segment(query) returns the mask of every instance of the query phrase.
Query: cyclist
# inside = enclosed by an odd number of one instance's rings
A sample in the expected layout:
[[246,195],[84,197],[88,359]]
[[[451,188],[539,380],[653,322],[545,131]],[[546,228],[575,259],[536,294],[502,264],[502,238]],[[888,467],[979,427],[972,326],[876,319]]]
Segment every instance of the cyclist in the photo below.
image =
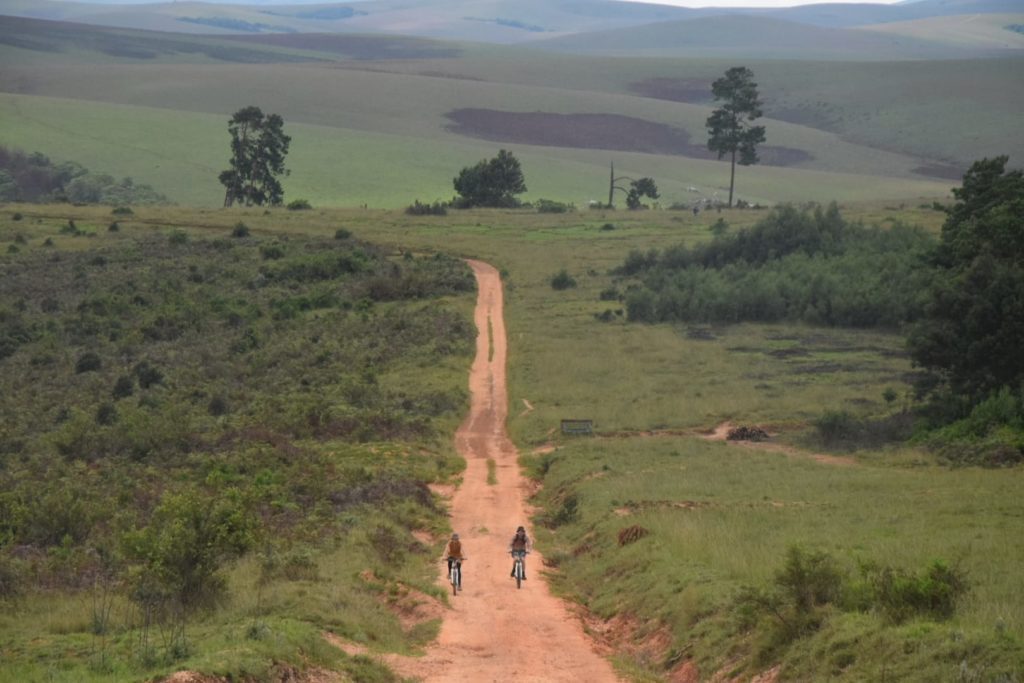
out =
[[[457,560],[461,562],[465,559],[462,550],[461,543],[458,533],[453,533],[450,540],[447,545],[445,551],[445,557],[447,561],[449,577],[451,574],[453,562]],[[461,590],[461,572],[460,572],[458,588]]]
[[[509,551],[513,556],[519,555],[523,562],[523,580],[526,580],[525,571],[525,556],[531,549],[530,541],[523,526],[519,526],[514,536],[510,542]],[[510,576],[515,577],[515,567],[513,563],[513,568]]]

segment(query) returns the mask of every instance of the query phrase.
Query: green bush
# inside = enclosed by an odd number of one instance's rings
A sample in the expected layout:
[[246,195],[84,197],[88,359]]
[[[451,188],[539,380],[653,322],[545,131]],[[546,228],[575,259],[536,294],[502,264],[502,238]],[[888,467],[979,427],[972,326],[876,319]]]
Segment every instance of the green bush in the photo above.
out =
[[564,290],[576,287],[578,282],[564,269],[553,276],[550,281],[551,287],[556,290]]
[[345,228],[338,228],[335,232],[334,239],[339,240],[346,240],[352,237],[352,232]]
[[564,203],[546,199],[539,199],[535,204],[538,213],[565,213],[573,211],[575,207],[571,204]]
[[231,237],[236,238],[245,238],[250,236],[250,228],[243,222],[237,222],[233,228],[231,233]]
[[160,369],[144,360],[134,366],[133,372],[141,388],[146,389],[163,382],[164,376]]
[[260,246],[260,253],[263,259],[268,260],[275,260],[283,258],[285,255],[285,251],[282,245],[278,243],[272,243],[272,244]]
[[97,409],[95,420],[98,425],[108,426],[113,424],[117,421],[118,415],[116,407],[110,403],[102,403]]
[[867,571],[874,605],[893,621],[898,623],[913,617],[923,616],[942,620],[952,618],[957,606],[970,587],[965,573],[957,567],[936,560],[922,572],[916,574],[890,567],[877,568]]
[[168,237],[168,242],[172,245],[184,245],[188,243],[189,239],[188,234],[181,230],[173,230]]
[[116,399],[126,398],[134,393],[134,382],[130,376],[122,375],[117,378],[112,389],[112,397]]
[[790,604],[799,612],[808,613],[815,607],[835,602],[842,594],[844,576],[833,558],[824,552],[806,551],[796,546],[792,546],[788,549],[785,563],[782,569],[776,573],[774,581]]
[[111,212],[113,215],[124,216],[129,215],[133,215],[133,211],[130,207],[126,206],[118,206],[113,208]]
[[309,210],[313,209],[309,201],[304,199],[297,199],[288,203],[286,208],[290,211]]
[[846,411],[827,410],[813,422],[821,441],[827,445],[834,445],[841,442],[856,439],[863,427],[862,421]]
[[103,361],[97,353],[89,351],[80,355],[75,364],[75,370],[76,374],[98,371],[103,368]]
[[442,216],[447,215],[447,204],[436,200],[433,204],[423,203],[416,199],[414,203],[406,208],[405,213],[409,215],[435,215]]
[[5,553],[0,553],[0,601],[15,598],[23,592],[24,586],[24,571],[20,563]]

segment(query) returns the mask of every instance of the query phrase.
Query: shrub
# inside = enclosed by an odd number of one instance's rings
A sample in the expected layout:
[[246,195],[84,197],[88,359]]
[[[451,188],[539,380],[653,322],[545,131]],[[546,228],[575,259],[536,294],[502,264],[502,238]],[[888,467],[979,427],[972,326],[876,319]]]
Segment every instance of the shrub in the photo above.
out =
[[110,403],[103,403],[98,407],[95,418],[96,423],[100,425],[108,426],[113,424],[117,421],[118,415],[116,407]]
[[313,209],[309,201],[304,199],[297,199],[288,203],[286,207],[289,211],[309,210]]
[[239,222],[235,224],[230,235],[234,238],[244,238],[250,236],[250,230],[248,226],[243,222]]
[[207,407],[208,413],[213,416],[221,416],[227,414],[230,409],[227,399],[223,395],[217,394],[212,397]]
[[965,573],[957,567],[948,565],[938,559],[920,573],[916,574],[886,566],[867,571],[874,605],[893,621],[898,623],[915,616],[925,616],[937,619],[948,619],[952,617],[958,603],[968,590],[969,586]]
[[821,440],[827,445],[834,445],[841,442],[855,439],[862,429],[863,425],[860,420],[848,412],[830,410],[825,412],[813,422]]
[[48,237],[44,240],[43,245],[45,247],[53,247],[55,246],[53,241],[52,238]]
[[552,288],[556,290],[564,290],[576,287],[577,283],[575,279],[564,269],[552,277],[550,283]]
[[285,254],[284,248],[280,244],[275,243],[267,245],[260,245],[260,253],[263,259],[270,260],[276,260],[282,258]]
[[17,245],[13,244],[10,244],[7,249],[7,253],[12,254],[16,254],[20,252],[20,250]]
[[613,231],[617,229],[615,225],[611,223],[605,223],[601,226],[600,230],[603,231]]
[[18,596],[23,591],[23,573],[18,563],[12,558],[5,554],[0,554],[0,600],[10,599]]
[[572,211],[575,207],[571,204],[564,203],[546,199],[540,199],[536,202],[536,206],[538,213],[566,213]]
[[168,243],[172,245],[184,245],[188,243],[189,239],[188,234],[181,230],[173,230],[168,237]]
[[447,204],[436,200],[433,204],[423,203],[416,199],[414,203],[406,208],[405,213],[409,215],[438,215],[442,216],[447,215]]
[[116,381],[112,390],[112,396],[116,399],[126,398],[134,393],[134,381],[128,376],[122,374]]
[[120,206],[113,208],[111,214],[121,216],[128,215],[133,215],[133,211],[130,207],[126,206]]
[[12,215],[12,220],[15,221],[19,221],[23,219],[23,215],[19,212],[14,212]]
[[563,498],[559,507],[555,513],[548,518],[548,526],[553,528],[574,522],[579,518],[579,501],[578,496],[574,493],[570,493]]
[[798,612],[808,612],[815,607],[835,602],[842,594],[844,576],[833,558],[826,553],[805,551],[798,547],[792,545],[788,550],[784,567],[775,575],[775,582],[789,602]]
[[133,369],[133,373],[136,377],[140,387],[146,389],[163,381],[164,377],[163,373],[156,367],[144,360],[138,363]]
[[335,232],[334,239],[339,240],[345,240],[351,238],[352,234],[350,231],[344,228],[338,228]]
[[76,374],[81,374],[87,372],[91,372],[100,370],[103,364],[100,356],[94,352],[85,352],[76,360],[75,369]]
[[119,223],[116,221],[114,221],[109,224],[108,229],[109,232],[118,232],[120,229]]
[[615,301],[619,300],[621,295],[618,289],[614,287],[607,288],[601,291],[598,298],[602,301]]

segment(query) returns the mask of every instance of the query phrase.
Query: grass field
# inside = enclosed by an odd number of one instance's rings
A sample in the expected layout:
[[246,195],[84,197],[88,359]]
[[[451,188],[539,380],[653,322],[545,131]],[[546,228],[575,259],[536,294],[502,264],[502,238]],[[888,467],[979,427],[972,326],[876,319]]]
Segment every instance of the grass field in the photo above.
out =
[[[665,154],[558,147],[462,137],[447,128],[452,109],[614,115],[677,127],[702,144],[709,83],[734,62],[711,51],[693,59],[555,55],[531,48],[415,42],[388,41],[320,42],[315,49],[221,39],[74,28],[8,32],[0,23],[0,143],[151,185],[181,206],[137,207],[111,232],[111,207],[1,205],[0,230],[4,283],[22,282],[24,261],[52,256],[53,281],[0,294],[0,321],[13,337],[72,334],[128,296],[110,274],[155,249],[168,267],[142,268],[130,281],[152,287],[174,319],[184,311],[157,272],[199,289],[206,272],[219,272],[241,288],[231,307],[259,299],[267,314],[253,318],[253,330],[289,335],[279,364],[269,350],[254,355],[250,375],[294,383],[319,336],[298,326],[337,324],[336,350],[367,339],[357,302],[281,318],[274,312],[310,304],[295,293],[259,290],[279,251],[312,254],[345,233],[380,246],[397,265],[442,252],[492,262],[504,277],[509,348],[509,431],[538,484],[536,525],[555,588],[595,616],[588,626],[616,647],[616,664],[631,681],[661,681],[695,666],[701,676],[753,674],[780,663],[784,680],[1018,681],[1024,674],[1024,601],[1018,596],[1024,522],[1020,470],[948,469],[926,450],[905,443],[829,452],[811,425],[827,410],[868,418],[895,417],[910,404],[912,368],[900,330],[844,330],[795,325],[644,325],[625,322],[622,302],[600,296],[620,283],[610,272],[631,252],[702,243],[720,218],[734,231],[764,217],[764,211],[588,210],[588,201],[607,199],[609,162],[619,175],[656,179],[663,207],[725,192],[728,164]],[[397,503],[329,518],[335,534],[309,554],[285,548],[293,575],[273,574],[276,559],[254,550],[231,568],[227,603],[187,624],[192,649],[156,662],[139,638],[143,615],[122,592],[111,604],[114,629],[96,628],[95,589],[0,600],[0,678],[29,681],[136,680],[187,667],[224,675],[268,677],[270,666],[340,668],[356,680],[395,681],[380,664],[324,646],[326,629],[377,652],[414,652],[437,633],[436,612],[408,625],[398,617],[432,594],[432,550],[408,532],[444,533],[443,510]],[[737,197],[762,204],[839,201],[845,219],[883,225],[907,222],[937,233],[956,173],[978,157],[1009,154],[1017,167],[1024,152],[1018,121],[1024,106],[1024,59],[1011,58],[886,61],[749,60],[766,103],[768,144],[811,155],[790,168],[761,165],[737,169]],[[896,623],[878,607],[825,605],[808,628],[788,631],[770,614],[752,612],[738,597],[744,589],[771,590],[792,546],[828,553],[852,587],[871,564],[913,574],[942,559],[962,571],[970,588],[950,619],[919,615]],[[87,396],[109,394],[116,370],[75,375],[66,383],[37,387],[35,379],[55,362],[69,372],[76,354],[52,346],[1,360],[8,388],[24,392],[39,410],[9,409],[0,433],[2,476],[45,471],[7,458],[26,442],[9,430],[36,425],[44,446],[99,418]],[[221,208],[231,112],[251,103],[283,116],[292,139],[285,201],[306,198],[314,210]],[[448,200],[457,171],[493,155],[503,146],[521,160],[531,201],[544,198],[575,204],[577,210],[557,215],[524,210],[451,211],[447,216],[407,216],[400,209],[414,201]],[[292,439],[319,464],[373,479],[399,472],[421,481],[451,481],[458,469],[449,442],[326,444],[307,435]],[[404,362],[374,366],[376,387],[390,396],[460,392],[460,358],[432,362],[412,353]],[[214,358],[182,373],[174,390],[203,431],[224,428],[203,406],[212,376],[233,392],[225,359],[181,346],[165,356],[174,363]],[[307,388],[256,398],[246,416],[302,432]],[[248,480],[244,462],[277,456],[274,444],[254,444],[207,466],[201,486]],[[775,453],[708,441],[701,436],[725,422],[771,428]],[[994,40],[998,20],[988,16],[980,33],[949,20],[914,21],[891,29],[916,38],[941,25],[946,42]],[[99,469],[70,462],[58,471],[61,488],[101,502]],[[114,326],[94,343],[123,366],[143,333]],[[46,312],[38,298],[60,284],[67,323],[23,327],[20,320]],[[170,256],[200,243],[233,255],[190,270]],[[66,572],[81,558],[60,540],[37,561]],[[561,418],[594,419],[598,437],[570,439],[556,431]],[[101,281],[114,293],[80,308],[73,297]],[[219,336],[193,334],[196,344],[230,344],[242,331],[217,327]],[[550,280],[564,270],[578,286],[556,292]],[[243,249],[229,237],[240,222],[253,234]],[[443,305],[466,316],[469,298],[447,297]],[[170,652],[174,635],[150,632],[157,648]],[[324,398],[352,389],[320,378]],[[459,418],[451,411],[437,419],[438,429],[453,431]],[[287,520],[299,506],[281,493],[280,509]],[[374,554],[382,539],[403,561]],[[70,395],[89,409],[58,411]],[[180,482],[196,473],[183,466],[170,473]],[[637,537],[623,544],[618,534],[635,525]],[[164,470],[152,466],[143,481],[158,481]],[[408,303],[419,312],[437,311],[433,303]],[[144,405],[123,414],[141,421]],[[252,487],[275,484],[259,475]]]
[[[174,228],[196,234],[225,234],[241,219],[258,235],[329,236],[341,225],[360,238],[415,252],[438,250],[491,261],[505,277],[509,337],[510,431],[543,488],[538,495],[540,543],[559,566],[553,577],[559,590],[601,617],[619,616],[601,628],[614,628],[620,669],[633,680],[662,680],[668,670],[689,659],[707,676],[723,667],[751,672],[780,660],[792,679],[873,680],[955,680],[961,670],[991,676],[1020,670],[1024,613],[1016,588],[1022,510],[1018,470],[945,469],[926,452],[900,446],[854,453],[852,465],[819,464],[803,449],[786,456],[706,442],[697,433],[724,422],[772,425],[787,443],[814,448],[806,426],[825,409],[877,416],[905,405],[910,367],[897,334],[777,325],[744,325],[704,328],[597,321],[595,314],[616,306],[597,297],[614,279],[607,273],[632,250],[702,242],[719,216],[735,228],[756,221],[760,212],[736,210],[682,217],[664,210],[639,213],[587,211],[554,216],[518,211],[455,212],[445,217],[409,217],[396,212],[349,210],[283,211],[140,208],[124,227],[130,231]],[[753,629],[736,620],[735,596],[741,587],[770,585],[790,544],[830,553],[852,580],[861,562],[874,561],[916,573],[935,558],[957,563],[970,580],[969,596],[949,622],[921,618],[894,625],[877,612],[830,611],[823,628],[791,641],[780,642],[770,618]],[[845,205],[845,217],[883,223],[901,218],[935,231],[943,216],[928,208],[871,203]],[[102,223],[105,209],[84,207],[17,207],[26,221]],[[567,440],[556,433],[559,418],[593,418],[599,437]],[[242,599],[224,616],[189,627],[198,635],[219,630],[251,611]],[[87,615],[69,604],[47,619],[50,632],[63,633]],[[382,623],[372,628],[381,650],[409,648]],[[635,523],[650,535],[627,547],[616,544],[618,531]],[[549,279],[564,267],[580,285],[555,292]],[[575,512],[547,531],[544,522],[571,498]],[[342,559],[324,556],[319,571],[344,578]],[[278,644],[294,627],[266,618]],[[340,622],[335,630],[362,643],[368,635]],[[258,641],[243,656],[258,660],[269,652]],[[185,662],[226,671],[206,655]],[[251,581],[253,569],[241,564],[234,582]],[[279,593],[285,613],[302,607]],[[533,457],[532,448],[551,444],[556,451]],[[325,650],[311,659],[329,666],[333,656]],[[900,398],[892,407],[881,397],[888,388]],[[108,647],[112,655],[128,645],[114,638]],[[309,590],[335,590],[319,582]],[[60,250],[75,243],[64,236]]]

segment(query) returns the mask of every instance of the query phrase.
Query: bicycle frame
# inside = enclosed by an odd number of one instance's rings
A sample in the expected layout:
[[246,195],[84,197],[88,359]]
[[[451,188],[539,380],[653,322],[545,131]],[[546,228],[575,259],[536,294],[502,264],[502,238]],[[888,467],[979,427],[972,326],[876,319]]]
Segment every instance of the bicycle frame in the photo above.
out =
[[525,576],[525,551],[512,551],[511,553],[514,559],[513,574],[516,580],[517,588],[521,588],[521,583]]
[[449,576],[449,580],[452,586],[454,596],[457,592],[461,587],[461,566],[462,560],[458,559],[453,559],[451,563],[451,568]]

